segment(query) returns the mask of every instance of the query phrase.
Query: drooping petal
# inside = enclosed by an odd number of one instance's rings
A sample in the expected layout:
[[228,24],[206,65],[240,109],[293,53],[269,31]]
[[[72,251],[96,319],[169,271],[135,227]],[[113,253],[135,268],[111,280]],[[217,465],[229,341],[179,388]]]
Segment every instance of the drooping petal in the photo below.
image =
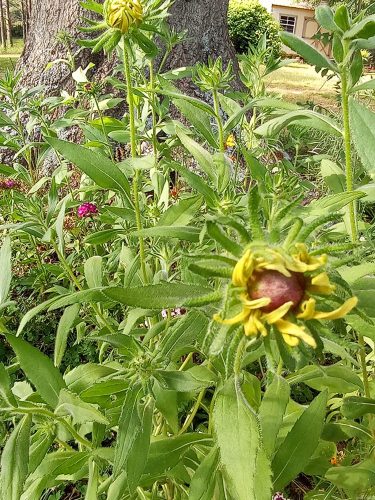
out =
[[249,300],[247,299],[245,294],[241,295],[241,299],[246,308],[251,309],[258,309],[266,306],[270,304],[271,300],[270,298],[266,297],[264,297],[259,299]]
[[284,317],[288,312],[293,305],[293,301],[289,301],[273,311],[264,315],[263,315],[262,319],[269,324],[273,324]]
[[309,298],[309,299],[303,302],[300,306],[301,311],[298,315],[297,313],[297,318],[302,319],[308,320],[310,319],[314,319],[315,315],[315,310],[316,300],[313,298]]
[[343,318],[347,314],[358,304],[358,297],[350,297],[344,304],[338,308],[330,312],[322,312],[316,311],[314,315],[314,319],[331,320]]
[[314,293],[328,295],[335,291],[335,286],[331,284],[328,276],[326,272],[322,272],[311,279],[311,285],[308,286],[308,290]]
[[294,347],[298,345],[300,341],[299,340],[298,338],[287,334],[282,334],[282,336],[285,342],[292,347]]
[[241,259],[239,260],[234,268],[232,276],[232,281],[234,286],[245,287],[252,273],[253,267],[253,259],[251,255],[251,251],[247,250]]
[[280,333],[289,335],[290,336],[295,337],[299,339],[304,341],[304,342],[312,347],[316,348],[316,343],[314,338],[306,332],[304,328],[299,326],[295,323],[281,319],[275,323],[276,328],[278,329]]
[[214,320],[223,324],[232,325],[239,323],[245,322],[248,318],[250,313],[249,310],[244,308],[240,313],[235,316],[231,318],[225,319],[221,318],[219,314],[215,314],[213,317]]

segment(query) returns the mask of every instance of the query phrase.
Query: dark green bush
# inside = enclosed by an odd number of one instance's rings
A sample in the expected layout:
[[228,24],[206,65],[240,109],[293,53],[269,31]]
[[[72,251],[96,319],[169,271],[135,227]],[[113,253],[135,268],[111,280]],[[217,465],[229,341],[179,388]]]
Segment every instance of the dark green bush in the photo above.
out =
[[261,36],[266,32],[268,46],[272,48],[272,52],[275,57],[280,56],[281,46],[281,41],[279,35],[280,26],[270,13],[256,0],[240,1],[236,0],[232,0],[229,7],[228,16],[228,21],[230,36],[237,52],[242,53],[248,50],[249,45],[253,46],[257,45]]

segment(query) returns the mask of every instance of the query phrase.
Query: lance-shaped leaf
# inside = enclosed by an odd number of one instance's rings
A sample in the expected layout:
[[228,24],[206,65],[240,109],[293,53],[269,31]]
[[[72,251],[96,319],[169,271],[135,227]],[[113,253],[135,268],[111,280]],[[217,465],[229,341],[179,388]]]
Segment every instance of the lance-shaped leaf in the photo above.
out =
[[28,472],[30,437],[31,424],[32,420],[30,415],[26,415],[17,425],[10,436],[2,452],[1,461],[1,465],[0,486],[3,500],[19,500],[21,495]]
[[60,390],[66,387],[65,383],[61,374],[57,368],[53,364],[49,357],[45,355],[26,341],[13,335],[9,334],[6,338],[16,354],[21,367],[30,381],[36,388],[41,397],[53,408],[57,406]]

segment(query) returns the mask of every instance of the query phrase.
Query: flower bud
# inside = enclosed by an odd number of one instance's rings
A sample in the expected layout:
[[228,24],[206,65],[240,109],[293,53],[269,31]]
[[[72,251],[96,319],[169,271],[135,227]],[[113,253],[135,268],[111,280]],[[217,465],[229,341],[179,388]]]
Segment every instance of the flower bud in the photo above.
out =
[[130,26],[137,25],[142,21],[143,15],[143,8],[139,0],[106,0],[104,7],[104,14],[107,25],[112,28],[117,28],[124,34],[128,33]]

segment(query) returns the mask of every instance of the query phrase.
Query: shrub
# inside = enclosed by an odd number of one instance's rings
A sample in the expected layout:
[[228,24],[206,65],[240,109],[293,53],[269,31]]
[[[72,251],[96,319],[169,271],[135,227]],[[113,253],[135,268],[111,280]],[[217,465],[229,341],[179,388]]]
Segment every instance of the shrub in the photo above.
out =
[[274,56],[279,56],[281,49],[281,43],[279,35],[279,25],[270,13],[256,0],[231,0],[228,13],[228,25],[231,38],[237,52],[242,53],[248,50],[249,45],[257,45],[261,36],[266,33],[268,44],[271,48]]

